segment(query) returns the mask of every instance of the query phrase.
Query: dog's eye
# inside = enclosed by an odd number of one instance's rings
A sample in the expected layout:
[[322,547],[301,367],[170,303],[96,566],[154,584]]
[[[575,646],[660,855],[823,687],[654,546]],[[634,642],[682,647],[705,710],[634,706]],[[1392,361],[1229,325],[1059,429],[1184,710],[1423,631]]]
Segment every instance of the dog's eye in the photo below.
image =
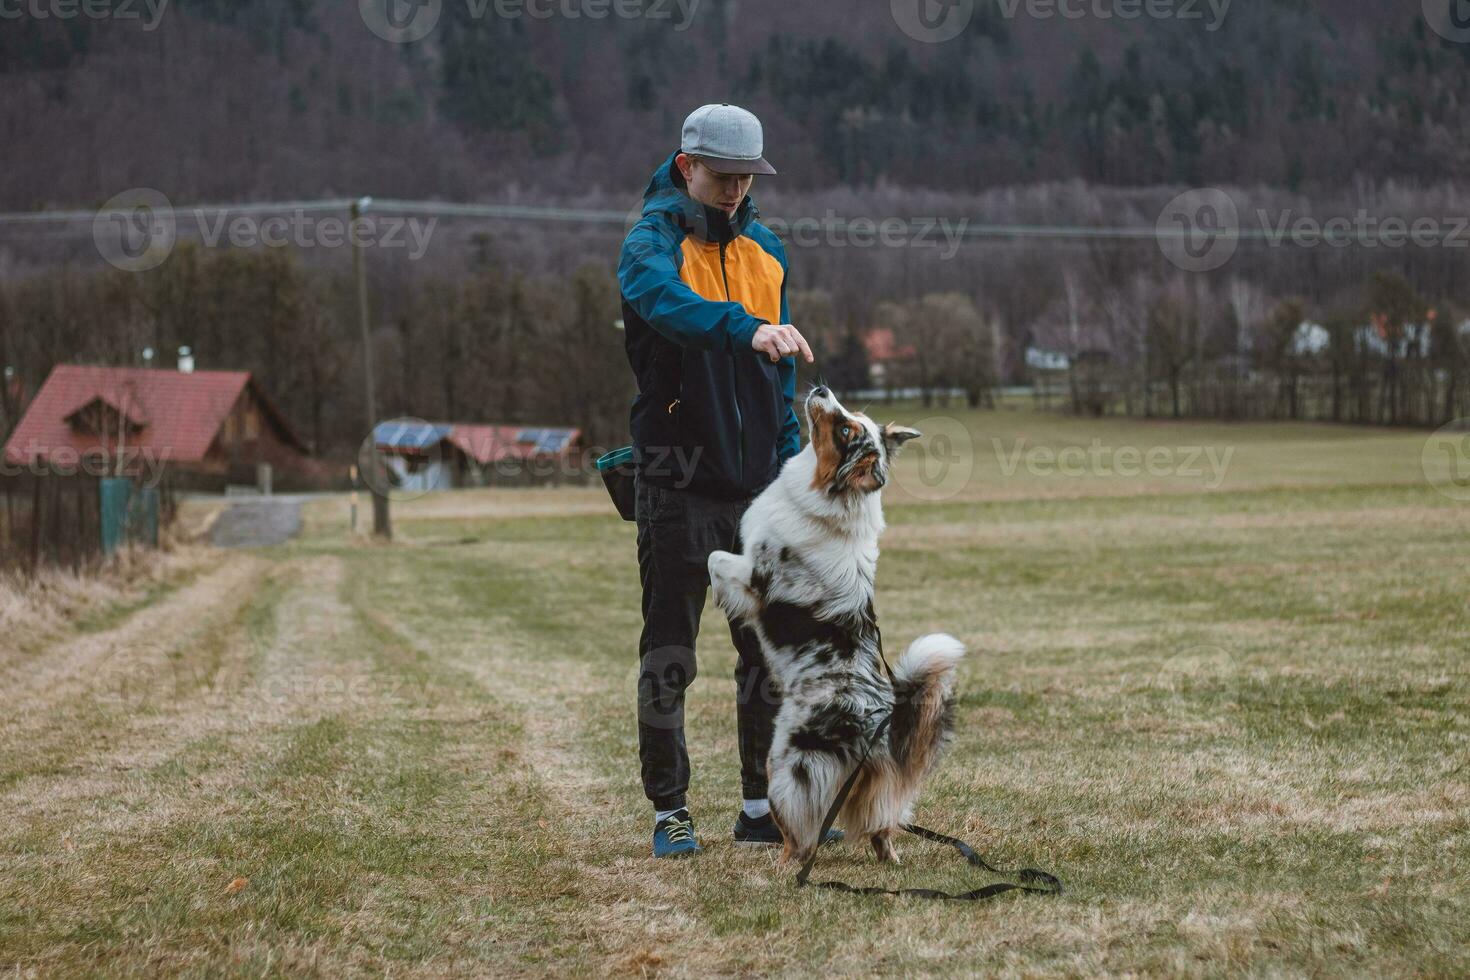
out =
[[851,437],[852,431],[851,427],[847,425],[843,425],[840,430],[841,437],[845,440]]

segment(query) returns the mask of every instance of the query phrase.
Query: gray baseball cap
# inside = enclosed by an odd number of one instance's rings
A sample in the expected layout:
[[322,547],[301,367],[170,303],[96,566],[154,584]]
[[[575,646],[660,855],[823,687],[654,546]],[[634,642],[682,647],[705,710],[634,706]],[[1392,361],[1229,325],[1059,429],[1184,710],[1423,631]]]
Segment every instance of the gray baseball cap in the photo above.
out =
[[757,117],[745,109],[727,104],[710,104],[698,108],[687,117],[683,125],[681,152],[700,157],[704,163],[717,173],[737,175],[752,174],[774,175],[778,172],[763,158],[763,129]]

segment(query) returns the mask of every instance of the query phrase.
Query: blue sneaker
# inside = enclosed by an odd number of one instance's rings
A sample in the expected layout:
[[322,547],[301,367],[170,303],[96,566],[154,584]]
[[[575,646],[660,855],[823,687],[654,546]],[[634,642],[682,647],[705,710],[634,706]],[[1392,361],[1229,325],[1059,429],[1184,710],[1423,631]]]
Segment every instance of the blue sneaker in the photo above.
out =
[[685,857],[702,851],[695,838],[693,824],[687,809],[682,809],[656,824],[653,840],[653,857],[660,858]]
[[[758,846],[778,846],[784,844],[784,838],[774,819],[769,813],[759,818],[753,819],[747,816],[743,809],[739,813],[734,828],[734,841],[739,844]],[[840,830],[834,828],[829,830],[823,840],[823,845],[844,839],[844,833]]]

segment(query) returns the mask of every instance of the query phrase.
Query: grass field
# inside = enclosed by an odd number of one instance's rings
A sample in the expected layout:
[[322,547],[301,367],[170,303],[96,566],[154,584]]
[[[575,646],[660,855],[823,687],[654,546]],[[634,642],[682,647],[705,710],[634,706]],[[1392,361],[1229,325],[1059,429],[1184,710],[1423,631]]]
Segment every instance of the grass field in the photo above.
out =
[[[982,906],[865,898],[793,889],[790,868],[728,842],[739,794],[729,633],[709,606],[689,710],[693,812],[708,852],[693,861],[657,864],[647,857],[651,813],[638,785],[633,705],[639,603],[632,527],[616,520],[601,490],[459,492],[395,506],[398,540],[387,548],[349,539],[345,500],[312,503],[302,539],[255,553],[199,552],[138,595],[3,646],[0,671],[0,977],[104,972],[126,975],[886,974],[1463,975],[1470,971],[1470,615],[1470,508],[1431,487],[1420,463],[1425,434],[1311,426],[1243,427],[1079,420],[1002,411],[928,420],[929,453],[910,453],[888,495],[877,609],[891,647],[938,628],[966,640],[958,741],[920,802],[919,822],[966,837],[996,864],[1048,868],[1069,885],[1061,898],[1005,897]],[[967,889],[986,882],[939,846],[908,840],[902,868],[877,867],[857,843],[827,849],[816,873],[855,882]],[[941,410],[874,411],[911,423]]]

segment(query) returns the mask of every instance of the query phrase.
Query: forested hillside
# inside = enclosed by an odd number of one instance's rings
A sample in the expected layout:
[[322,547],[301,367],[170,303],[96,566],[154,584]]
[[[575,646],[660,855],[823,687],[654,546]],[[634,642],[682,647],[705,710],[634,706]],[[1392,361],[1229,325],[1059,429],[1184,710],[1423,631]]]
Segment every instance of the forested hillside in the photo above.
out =
[[[975,400],[993,383],[1030,383],[1029,345],[1106,358],[1108,373],[1068,380],[1073,408],[1175,414],[1318,416],[1365,421],[1439,423],[1470,402],[1470,280],[1464,275],[1470,48],[1431,28],[1420,0],[1179,0],[1162,8],[1199,13],[1195,19],[1035,18],[1027,0],[977,0],[965,31],[944,43],[923,43],[898,27],[900,3],[825,4],[771,0],[647,0],[645,17],[494,16],[494,0],[423,0],[439,17],[419,42],[395,44],[371,30],[357,3],[304,0],[171,0],[153,22],[140,2],[134,19],[0,17],[1,210],[92,209],[126,188],[156,188],[175,204],[366,196],[630,209],[694,105],[737,100],[761,114],[779,177],[760,179],[754,193],[769,223],[817,222],[788,238],[792,316],[820,354],[816,374],[837,385],[864,383],[863,339],[875,326],[895,329],[912,355],[888,365],[890,383],[964,387]],[[0,387],[0,433],[57,362],[137,363],[141,351],[191,347],[200,366],[255,370],[318,451],[347,450],[363,438],[359,313],[350,250],[298,242],[295,248],[218,247],[181,219],[180,246],[159,268],[133,274],[102,263],[91,220],[0,225],[0,357],[14,384]],[[624,440],[628,395],[614,268],[623,222],[448,219],[428,230],[424,255],[384,247],[367,249],[368,309],[383,414],[581,425],[593,440]],[[1228,188],[1243,237],[1219,262],[1193,267],[1154,238],[1155,226],[1183,188]],[[1431,227],[1429,242],[1386,244],[1370,231],[1344,249],[1260,232],[1355,216]],[[1017,225],[1085,229],[1080,235],[961,234]],[[523,0],[540,11],[593,10],[598,0]],[[884,221],[906,229],[895,243],[858,235]]]
[[155,186],[176,201],[298,197],[340,193],[472,199],[620,191],[643,180],[653,159],[672,144],[684,112],[706,100],[738,100],[762,114],[785,185],[805,189],[879,182],[956,191],[1069,179],[1116,185],[1229,183],[1309,190],[1360,179],[1435,182],[1461,174],[1470,158],[1470,50],[1431,31],[1418,0],[1261,0],[1233,3],[1219,21],[1201,1],[1194,19],[1036,18],[1014,0],[979,0],[967,30],[945,43],[920,43],[898,29],[888,3],[826,4],[757,0],[648,0],[646,18],[498,17],[481,3],[445,0],[437,27],[416,44],[389,44],[366,28],[357,4],[314,0],[171,0],[154,21],[140,2],[133,19],[41,18],[28,14],[0,21],[0,127],[8,151],[0,177],[0,208],[94,205],[127,186]]

